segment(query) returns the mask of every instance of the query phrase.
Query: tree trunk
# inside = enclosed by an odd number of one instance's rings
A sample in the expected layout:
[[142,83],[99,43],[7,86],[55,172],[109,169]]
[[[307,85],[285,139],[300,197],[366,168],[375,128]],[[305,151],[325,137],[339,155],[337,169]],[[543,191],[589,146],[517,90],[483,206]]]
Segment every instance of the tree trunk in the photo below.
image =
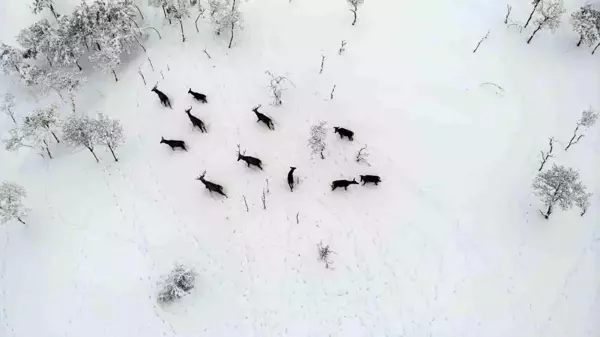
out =
[[118,162],[118,159],[115,154],[110,144],[107,144],[108,147],[115,161]]
[[12,112],[9,111],[8,115],[10,116],[15,125],[19,124],[17,123],[15,118]]
[[145,19],[139,7],[135,4],[133,4],[136,8],[138,11],[140,15],[142,20],[146,20]]
[[76,106],[75,102],[74,97],[71,96],[70,98],[71,102],[72,109],[75,114],[76,111]]
[[580,38],[580,39],[577,44],[577,45],[575,46],[580,47],[583,41],[584,36],[582,34]]
[[199,13],[196,19],[195,20],[195,26],[197,30],[198,34],[199,33],[198,22],[198,20],[202,14],[203,13]]
[[162,7],[165,18],[167,18],[169,22],[169,24],[173,24],[172,23],[171,19],[167,16],[167,14],[164,4]]
[[118,78],[116,73],[114,69],[112,69],[112,72],[114,76],[116,82],[118,82]]
[[547,210],[545,214],[543,214],[545,218],[545,219],[549,219],[550,214],[551,216],[552,210],[552,205],[553,204],[549,205]]
[[25,225],[27,224],[19,217],[17,217],[17,220],[21,223]]
[[86,147],[93,155],[96,161],[99,163],[99,160],[95,153],[91,147],[86,146]]
[[234,32],[235,24],[233,21],[231,24],[231,35],[228,48],[231,48],[234,37]]
[[356,23],[357,19],[357,6],[355,6],[355,8],[350,10],[353,12],[354,18],[353,23],[352,21],[352,25],[353,27]]
[[49,8],[51,12],[55,18],[56,19],[58,19],[58,17],[57,13],[56,13],[54,8],[53,5],[50,5]]
[[77,68],[78,66],[79,71],[82,71],[83,69],[80,65],[78,59],[76,62]]
[[184,33],[183,24],[182,25],[182,20],[179,20],[180,24],[181,31],[182,35],[182,42],[185,42],[186,40]]
[[542,0],[539,0],[535,5],[529,16],[529,17],[524,26],[524,28],[526,28],[530,22],[537,8],[541,1]]
[[45,145],[45,149],[50,159],[53,159],[52,155],[49,149],[49,147],[46,141],[45,140],[43,141]]
[[145,53],[147,53],[147,51],[145,47],[143,45],[136,36],[135,38],[136,40]]
[[527,42],[527,44],[531,44],[530,43],[535,35],[536,35],[539,30],[541,30],[542,26],[541,23],[534,31],[530,37]]
[[60,143],[60,141],[56,135],[53,131],[50,131],[53,137],[56,141],[58,143]]
[[592,54],[593,55],[594,55],[596,51],[600,46],[600,42],[597,46],[596,44],[596,47],[593,49]]
[[51,68],[52,66],[53,68],[53,65],[49,57],[46,55],[47,60]]
[[101,47],[99,43],[97,42],[96,41],[96,46],[98,51],[101,51]]

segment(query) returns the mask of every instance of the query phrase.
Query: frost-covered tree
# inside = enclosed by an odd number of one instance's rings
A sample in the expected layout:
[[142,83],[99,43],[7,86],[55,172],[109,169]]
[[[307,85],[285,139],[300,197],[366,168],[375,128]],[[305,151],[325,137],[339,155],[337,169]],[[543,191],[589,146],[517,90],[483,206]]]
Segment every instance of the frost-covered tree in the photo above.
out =
[[66,102],[63,93],[66,93],[70,101],[73,112],[76,110],[75,97],[78,91],[86,80],[81,73],[74,73],[65,69],[56,69],[49,72],[39,81],[40,89],[45,92],[49,90],[53,90],[60,96],[62,100]]
[[52,104],[44,108],[39,108],[34,110],[29,116],[25,117],[24,122],[24,127],[25,133],[35,133],[46,134],[46,136],[52,136],[57,143],[61,143],[55,132],[56,128],[58,127],[60,122],[56,105]]
[[561,22],[561,17],[566,11],[564,5],[563,0],[542,0],[538,6],[537,5],[538,17],[534,22],[537,26],[527,42],[529,44],[533,38],[540,30],[545,29],[549,29],[553,32],[558,28]]
[[46,8],[48,8],[56,19],[57,18],[59,17],[54,8],[54,1],[52,0],[33,0],[32,9],[33,14],[37,14],[44,10]]
[[183,21],[185,18],[189,18],[190,14],[190,4],[189,0],[170,0],[166,6],[165,5],[165,10],[170,23],[173,19],[179,22],[182,36],[183,43],[186,40],[183,25]]
[[310,133],[310,137],[308,143],[308,145],[311,150],[311,155],[316,155],[316,154],[320,155],[321,159],[325,159],[324,152],[326,148],[326,139],[327,131],[326,126],[327,122],[322,121],[317,124],[311,126]]
[[591,46],[591,45],[598,41],[600,32],[600,11],[593,8],[591,4],[589,4],[582,7],[577,11],[571,14],[570,21],[575,32],[579,34],[580,38],[577,44],[578,48],[583,42]]
[[19,72],[22,82],[27,86],[32,86],[40,84],[46,76],[48,72],[45,68],[40,68],[34,65],[31,65],[26,63],[22,63]]
[[23,52],[18,49],[0,42],[0,69],[7,75],[12,71],[19,72],[21,64],[23,63]]
[[26,224],[23,219],[30,211],[23,204],[23,200],[26,196],[26,190],[21,186],[15,183],[7,182],[3,182],[0,186],[0,222],[5,223],[11,220],[16,220],[24,224]]
[[99,114],[98,118],[96,121],[96,127],[98,135],[98,143],[106,145],[109,149],[115,161],[118,162],[118,159],[115,154],[114,150],[118,147],[124,142],[123,131],[121,124],[118,120],[113,120],[109,118],[103,114]]
[[71,114],[63,124],[63,137],[68,143],[74,146],[83,146],[91,152],[97,162],[100,162],[94,151],[94,147],[98,142],[98,134],[96,126],[98,124],[93,120],[86,116],[80,116]]
[[47,19],[43,19],[33,24],[26,28],[21,30],[17,37],[17,42],[23,47],[30,52],[30,56],[36,57],[39,53],[43,53],[46,57],[51,67],[52,63],[50,57],[52,51],[55,47],[54,44],[55,39],[53,35],[54,31]]
[[15,98],[13,94],[7,92],[4,96],[2,101],[0,105],[0,110],[8,116],[9,116],[14,123],[15,124],[17,124],[14,111],[15,102]]
[[236,29],[240,29],[243,28],[243,18],[241,13],[239,10],[239,2],[236,0],[208,0],[209,8],[209,13],[215,28],[215,34],[219,35],[225,31],[230,31],[230,38],[228,48],[231,48],[233,42]]
[[287,83],[293,84],[287,77],[283,76],[275,75],[269,71],[264,72],[270,77],[269,86],[269,90],[271,94],[273,100],[272,105],[275,106],[279,106],[283,104],[282,97],[283,91],[287,90]]
[[350,11],[353,13],[354,17],[352,24],[353,26],[356,24],[357,18],[358,7],[364,3],[364,0],[347,0],[348,3],[350,7]]
[[105,35],[99,43],[103,44],[102,45],[101,49],[92,54],[88,59],[93,63],[95,63],[95,67],[106,73],[112,72],[116,81],[118,82],[118,78],[115,69],[121,62],[121,55],[123,51],[121,48],[122,47],[117,39],[113,39]]
[[546,213],[539,211],[548,220],[554,208],[557,204],[562,210],[569,210],[575,202],[578,206],[587,207],[587,201],[592,194],[586,193],[586,187],[579,181],[579,174],[576,170],[562,166],[557,166],[555,163],[552,168],[544,172],[539,173],[534,180],[533,185],[534,193],[539,196],[547,208]]
[[36,133],[34,134],[30,133],[26,134],[24,127],[17,127],[9,130],[9,137],[3,140],[4,146],[7,151],[17,151],[24,147],[30,148],[36,151],[40,156],[44,157],[43,152],[45,152],[51,160],[53,158],[47,139],[47,133]]
[[566,151],[573,145],[579,142],[584,135],[579,133],[580,127],[587,128],[592,127],[598,119],[598,113],[594,111],[590,108],[583,111],[580,119],[577,123],[576,127],[573,133],[573,135],[565,149]]
[[158,295],[158,302],[163,303],[168,303],[180,298],[189,293],[195,286],[196,272],[191,268],[181,265],[177,265],[160,283],[161,289]]

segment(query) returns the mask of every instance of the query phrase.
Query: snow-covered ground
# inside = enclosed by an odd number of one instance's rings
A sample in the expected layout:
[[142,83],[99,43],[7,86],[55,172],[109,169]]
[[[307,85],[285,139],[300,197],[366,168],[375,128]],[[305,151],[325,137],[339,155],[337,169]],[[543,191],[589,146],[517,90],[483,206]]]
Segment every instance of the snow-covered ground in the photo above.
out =
[[[208,22],[200,18],[198,34],[192,19],[184,22],[188,40],[182,44],[178,25],[166,26],[161,11],[142,6],[147,19],[159,27],[164,39],[151,35],[145,43],[149,55],[135,54],[118,71],[120,82],[95,71],[77,99],[78,113],[94,115],[98,111],[122,121],[126,138],[116,164],[107,150],[99,149],[100,164],[85,150],[54,144],[55,158],[48,161],[25,149],[13,154],[0,149],[0,180],[16,181],[28,189],[28,226],[10,222],[0,229],[0,336],[598,336],[600,332],[600,138],[597,126],[566,153],[563,148],[584,108],[600,108],[600,58],[576,46],[577,38],[566,21],[554,35],[542,30],[529,46],[524,42],[531,30],[520,32],[504,26],[505,3],[488,1],[428,1],[366,0],[355,26],[343,0],[248,0],[241,5],[245,23],[229,50],[227,37],[215,37]],[[583,218],[576,210],[558,211],[547,221],[537,211],[543,206],[530,190],[549,136],[559,140],[552,162],[577,168],[593,196],[591,208]],[[157,305],[157,282],[177,262],[194,267],[198,273],[196,290],[173,305]],[[11,44],[19,30],[34,20],[23,0],[0,0],[0,39]],[[326,160],[312,159],[307,144],[311,124],[328,121]],[[19,114],[58,97],[38,98],[2,76],[0,94],[7,89],[16,94]],[[267,69],[292,80],[281,107],[269,106]],[[383,184],[330,192],[329,182],[362,174],[381,174]],[[264,171],[250,169],[236,160],[236,144],[264,161]],[[205,169],[208,178],[225,186],[229,199],[212,196],[196,178]],[[194,114],[207,122],[208,135],[193,130],[183,110],[192,105]],[[257,123],[251,108],[257,105],[275,120],[275,132]],[[190,152],[174,152],[159,142],[162,137],[186,140]],[[329,244],[334,252],[330,270],[317,257],[317,243]],[[155,83],[173,99],[173,110],[162,108],[151,88]],[[285,179],[289,166],[296,166],[302,184],[291,194]],[[354,142],[339,139],[330,128],[341,125],[356,131]],[[515,3],[511,18],[523,22],[529,13],[529,2]],[[188,87],[208,95],[209,105],[197,104],[187,93]],[[370,166],[355,162],[356,151],[368,144]],[[77,1],[58,2],[57,12],[67,12]],[[491,33],[475,55],[471,50],[489,29]],[[260,196],[268,181],[269,193],[264,211]],[[0,131],[4,136],[11,122],[2,115]],[[584,1],[568,1],[569,13]],[[324,74],[319,74],[321,55],[326,55]],[[347,41],[346,53],[338,55],[341,40]],[[144,74],[149,85],[144,86],[138,70]],[[335,98],[330,101],[330,90],[336,85]]]

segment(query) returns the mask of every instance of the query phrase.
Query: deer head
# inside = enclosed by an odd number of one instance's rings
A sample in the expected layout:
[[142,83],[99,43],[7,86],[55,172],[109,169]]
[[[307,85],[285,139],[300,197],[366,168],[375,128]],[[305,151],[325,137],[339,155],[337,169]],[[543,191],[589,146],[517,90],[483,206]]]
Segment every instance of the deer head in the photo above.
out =
[[252,109],[252,111],[255,111],[253,112],[258,113],[258,109],[262,106],[260,103],[259,105]]
[[204,181],[204,177],[206,173],[206,170],[204,170],[202,174],[197,178],[195,179],[197,180]]
[[152,91],[156,92],[157,90],[157,88],[158,82],[157,82],[154,87],[153,87],[151,91]]
[[190,114],[191,110],[192,110],[192,106],[190,106],[190,108],[185,110],[186,113],[189,114]]

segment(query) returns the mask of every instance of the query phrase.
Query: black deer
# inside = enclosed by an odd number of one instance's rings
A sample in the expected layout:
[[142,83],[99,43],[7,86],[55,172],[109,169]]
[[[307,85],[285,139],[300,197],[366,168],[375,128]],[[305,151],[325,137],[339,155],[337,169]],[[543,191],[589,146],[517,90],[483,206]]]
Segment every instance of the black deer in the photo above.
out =
[[263,122],[270,130],[274,130],[274,127],[273,122],[271,118],[257,111],[263,105],[258,105],[258,106],[252,109],[252,110],[256,115],[258,119],[257,122]]
[[206,189],[208,189],[210,193],[215,192],[224,196],[227,198],[227,196],[223,191],[223,186],[220,185],[206,180],[204,177],[206,173],[206,171],[205,171],[195,180],[200,180],[204,185]]
[[296,169],[296,167],[290,167],[290,170],[287,177],[287,181],[291,191],[293,192],[294,184],[294,178],[293,174]]
[[339,134],[341,139],[343,139],[343,137],[347,137],[350,141],[353,141],[353,138],[354,132],[351,131],[347,129],[340,127],[334,127],[334,133],[338,133]]
[[172,150],[175,150],[176,148],[180,148],[186,151],[188,151],[186,147],[186,145],[184,141],[178,140],[167,140],[162,137],[160,143],[162,144],[166,144],[170,146]]
[[381,182],[381,178],[379,176],[373,175],[360,175],[360,180],[363,184],[362,183],[363,187],[366,183],[373,183],[376,185]]
[[156,93],[158,96],[163,106],[168,107],[172,109],[171,103],[167,95],[165,94],[161,91],[157,89],[157,84],[156,84],[151,91]]
[[346,190],[349,185],[358,184],[358,183],[355,178],[351,181],[347,180],[337,180],[333,181],[331,185],[332,191],[336,189],[336,188],[340,188],[342,187]]
[[240,151],[240,146],[239,144],[237,145],[238,149],[238,157],[237,161],[244,160],[248,166],[252,165],[257,167],[262,170],[263,170],[262,166],[262,162],[260,159],[250,156],[245,156],[245,150],[243,154]]
[[191,114],[192,107],[189,107],[191,108],[185,110],[190,120],[193,125],[193,127],[195,127],[199,128],[202,133],[208,132],[206,131],[205,125],[203,121],[196,117]]
[[194,99],[195,99],[203,103],[207,103],[206,95],[192,91],[191,88],[188,91],[188,93],[192,95]]

